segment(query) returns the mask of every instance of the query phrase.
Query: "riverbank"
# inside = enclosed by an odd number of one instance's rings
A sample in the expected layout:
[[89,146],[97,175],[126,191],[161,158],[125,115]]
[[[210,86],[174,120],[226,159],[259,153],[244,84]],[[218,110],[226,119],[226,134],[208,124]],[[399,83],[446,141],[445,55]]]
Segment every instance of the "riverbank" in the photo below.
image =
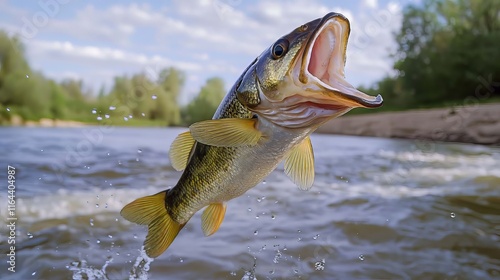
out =
[[88,125],[90,125],[83,122],[74,121],[70,120],[61,120],[55,119],[43,118],[37,121],[28,120],[24,120],[19,116],[15,115],[13,116],[12,116],[8,124],[8,125],[13,126],[39,127],[80,127]]
[[421,139],[425,140],[469,143],[495,145],[500,145],[500,103],[489,104],[437,109],[433,109],[413,110],[401,112],[393,112],[346,116],[330,121],[318,129],[318,133],[324,133],[392,138]]
[[[346,116],[330,121],[318,129],[319,133],[392,138],[421,139],[425,140],[482,144],[493,145],[500,145],[500,103],[448,108],[413,110],[398,112],[391,112]],[[13,126],[48,127],[80,127],[88,125],[96,125],[96,123],[88,123],[66,120],[41,119],[37,121],[23,121],[19,116],[13,116],[8,124]],[[115,121],[110,125],[127,126],[164,126],[161,121],[131,120],[125,121],[120,119]]]

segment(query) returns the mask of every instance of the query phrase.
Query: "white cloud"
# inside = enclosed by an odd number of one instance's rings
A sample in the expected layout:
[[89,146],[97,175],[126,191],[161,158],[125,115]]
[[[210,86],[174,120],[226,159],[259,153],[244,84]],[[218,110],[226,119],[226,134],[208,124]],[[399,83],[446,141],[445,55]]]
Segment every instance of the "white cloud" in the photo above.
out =
[[377,8],[378,3],[377,2],[379,1],[375,0],[363,0],[363,5],[364,5],[369,8]]
[[[113,76],[123,74],[124,68],[131,73],[142,71],[146,66],[163,67],[174,66],[183,69],[189,78],[186,93],[196,92],[209,76],[222,76],[226,82],[226,88],[230,87],[245,67],[258,55],[275,40],[301,24],[322,16],[331,11],[340,12],[350,19],[352,29],[348,52],[346,76],[354,84],[368,84],[381,77],[390,70],[390,62],[387,56],[389,49],[394,48],[392,33],[399,25],[402,10],[397,2],[392,2],[382,8],[376,0],[363,0],[356,10],[332,6],[329,2],[294,0],[285,2],[260,0],[250,4],[241,0],[200,0],[188,1],[177,0],[164,7],[116,2],[104,8],[88,5],[75,12],[74,16],[65,18],[54,17],[33,39],[26,41],[27,52],[31,62],[52,76],[64,76],[68,73],[77,74],[97,89],[105,78],[110,84]],[[64,62],[72,69],[50,69],[50,60]],[[73,69],[78,64],[94,67],[96,71]],[[13,29],[12,23],[0,21],[0,27]],[[18,14],[24,13],[22,9],[10,7]],[[13,5],[0,2],[0,8]]]

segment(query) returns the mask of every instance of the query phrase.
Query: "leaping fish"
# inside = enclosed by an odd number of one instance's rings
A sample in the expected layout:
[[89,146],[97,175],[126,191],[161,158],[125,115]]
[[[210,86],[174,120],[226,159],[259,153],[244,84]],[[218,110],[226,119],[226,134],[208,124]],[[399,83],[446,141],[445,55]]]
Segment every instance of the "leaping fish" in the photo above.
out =
[[183,173],[175,186],[159,193],[137,199],[124,207],[120,213],[124,218],[135,223],[148,226],[148,233],[143,246],[148,256],[157,257],[167,249],[184,226],[196,212],[205,207],[202,216],[202,229],[206,236],[212,235],[219,229],[226,212],[226,202],[243,194],[263,180],[284,160],[285,172],[300,189],[307,190],[312,186],[314,179],[314,156],[309,135],[327,121],[344,114],[355,107],[373,108],[380,107],[383,101],[381,96],[370,96],[356,89],[344,79],[344,69],[350,26],[349,20],[340,13],[329,13],[323,17],[304,24],[279,39],[261,53],[247,68],[239,78],[220,104],[212,120],[202,121],[191,125],[188,131],[180,134],[171,145],[169,155],[173,167]]

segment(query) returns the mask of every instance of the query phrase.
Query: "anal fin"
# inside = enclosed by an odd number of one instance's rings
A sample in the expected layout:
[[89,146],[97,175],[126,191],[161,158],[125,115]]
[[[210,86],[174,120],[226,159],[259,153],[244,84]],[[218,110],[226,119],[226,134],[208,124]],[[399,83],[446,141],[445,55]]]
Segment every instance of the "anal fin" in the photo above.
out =
[[126,219],[132,222],[143,225],[148,225],[148,233],[144,243],[144,249],[149,257],[155,258],[161,255],[170,245],[176,237],[181,229],[183,228],[184,224],[180,224],[174,221],[168,214],[165,207],[165,200],[166,192],[160,192],[160,193],[153,195],[140,198],[128,204],[121,210],[120,214]]
[[212,203],[205,209],[202,215],[202,229],[205,235],[205,236],[209,236],[215,233],[219,228],[224,218],[226,210],[226,203]]
[[310,189],[314,181],[315,172],[314,167],[314,156],[311,141],[309,136],[300,143],[292,149],[286,158],[284,166],[285,168],[285,172],[289,177],[300,189],[305,190]]

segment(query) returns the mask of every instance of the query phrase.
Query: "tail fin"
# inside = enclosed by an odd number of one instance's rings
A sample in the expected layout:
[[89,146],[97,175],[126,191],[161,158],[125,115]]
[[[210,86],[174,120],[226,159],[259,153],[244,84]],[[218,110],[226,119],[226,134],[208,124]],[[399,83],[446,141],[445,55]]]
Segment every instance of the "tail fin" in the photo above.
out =
[[165,208],[165,200],[166,192],[160,192],[160,193],[153,195],[140,198],[128,204],[121,210],[120,214],[126,219],[132,222],[142,225],[148,225],[148,233],[144,245],[145,250],[148,256],[154,258],[159,256],[168,248],[184,225],[176,222],[170,217]]

